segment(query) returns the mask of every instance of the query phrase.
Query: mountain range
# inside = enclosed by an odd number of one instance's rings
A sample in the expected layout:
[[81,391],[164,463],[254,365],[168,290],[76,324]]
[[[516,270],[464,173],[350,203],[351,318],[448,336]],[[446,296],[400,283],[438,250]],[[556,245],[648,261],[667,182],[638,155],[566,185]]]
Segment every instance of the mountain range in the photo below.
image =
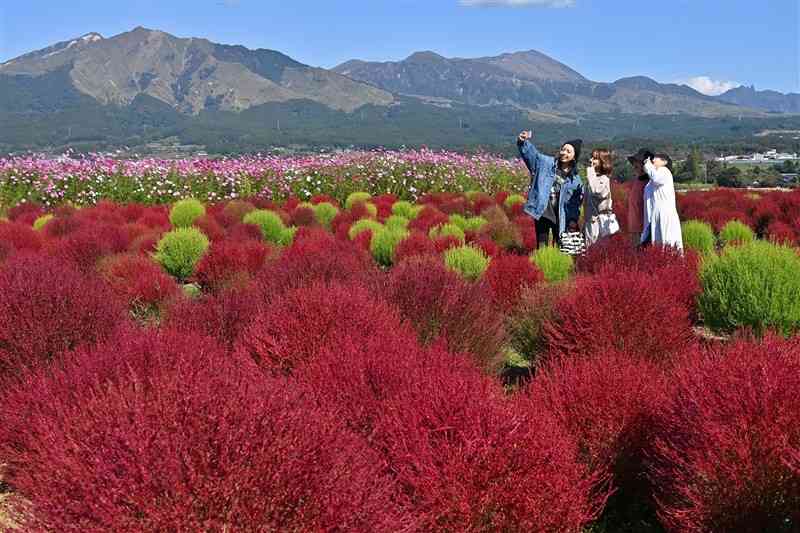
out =
[[330,70],[306,65],[278,51],[220,44],[199,38],[179,38],[164,32],[140,27],[109,38],[91,33],[0,63],[0,118],[7,127],[0,129],[0,148],[13,149],[81,143],[102,145],[135,144],[166,138],[243,147],[259,144],[421,144],[462,145],[491,142],[528,123],[551,125],[548,129],[562,131],[574,126],[615,136],[640,127],[641,135],[655,128],[643,117],[658,116],[707,127],[729,120],[751,124],[800,113],[800,96],[740,87],[716,97],[706,96],[685,85],[662,84],[644,76],[620,79],[612,83],[591,81],[566,65],[535,50],[478,58],[447,58],[430,51],[418,52],[399,62],[348,61]]

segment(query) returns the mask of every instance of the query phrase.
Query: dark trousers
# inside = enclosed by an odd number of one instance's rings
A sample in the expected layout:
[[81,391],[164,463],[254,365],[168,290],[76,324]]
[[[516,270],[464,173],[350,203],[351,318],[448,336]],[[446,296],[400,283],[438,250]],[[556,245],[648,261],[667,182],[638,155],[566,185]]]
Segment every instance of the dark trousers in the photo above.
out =
[[552,241],[554,246],[560,246],[560,238],[558,224],[546,218],[542,217],[535,220],[535,226],[537,237],[537,248],[548,245],[548,235],[552,232]]

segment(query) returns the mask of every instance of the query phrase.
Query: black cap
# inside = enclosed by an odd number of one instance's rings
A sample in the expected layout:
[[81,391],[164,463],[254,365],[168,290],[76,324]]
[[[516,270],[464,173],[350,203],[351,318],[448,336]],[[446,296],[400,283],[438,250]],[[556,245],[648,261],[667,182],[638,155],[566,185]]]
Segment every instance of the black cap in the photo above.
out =
[[641,148],[637,153],[632,155],[627,158],[628,161],[632,163],[637,162],[643,162],[648,159],[652,158],[654,155],[652,151],[646,148]]
[[575,153],[575,161],[577,162],[579,159],[583,142],[581,139],[575,139],[562,143],[562,147],[568,144],[574,147]]

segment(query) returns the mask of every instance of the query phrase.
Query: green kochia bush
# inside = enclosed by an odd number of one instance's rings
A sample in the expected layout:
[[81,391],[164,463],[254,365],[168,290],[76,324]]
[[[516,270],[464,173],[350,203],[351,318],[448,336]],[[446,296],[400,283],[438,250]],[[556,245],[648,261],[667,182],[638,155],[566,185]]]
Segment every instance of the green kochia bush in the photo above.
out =
[[345,207],[350,210],[355,204],[360,203],[366,203],[372,198],[370,194],[366,192],[353,192],[346,198]]
[[461,243],[465,243],[465,232],[455,224],[449,223],[432,228],[429,233],[430,238],[434,239],[442,237],[452,236],[459,240]]
[[319,223],[329,229],[331,222],[339,212],[338,208],[329,202],[322,202],[312,207],[315,218]]
[[749,327],[759,334],[771,328],[785,335],[800,331],[800,258],[795,249],[762,241],[754,241],[745,245],[727,247],[719,257],[713,256],[704,263],[700,273],[700,278],[703,290],[698,301],[701,314],[708,325],[717,330],[730,331],[742,327]]
[[53,214],[49,213],[38,217],[33,223],[33,229],[38,231],[44,227],[50,220],[54,218]]
[[474,281],[478,279],[488,267],[489,263],[489,258],[482,250],[471,246],[459,246],[461,247],[451,248],[445,252],[444,257],[445,263],[448,268],[457,272],[466,279]]
[[404,217],[410,220],[414,219],[418,215],[422,208],[421,206],[416,206],[411,203],[407,201],[398,201],[392,205],[392,213],[395,215],[399,215]]
[[266,241],[281,245],[285,245],[291,243],[294,232],[294,230],[287,228],[278,214],[268,210],[255,210],[247,214],[242,221],[246,224],[253,224],[259,227],[262,236]]
[[682,229],[683,241],[685,248],[694,250],[703,255],[708,255],[714,252],[715,248],[715,237],[713,229],[710,225],[704,222],[696,220],[690,220],[682,223]]
[[374,220],[370,219],[361,219],[354,223],[350,228],[348,232],[349,239],[354,239],[357,235],[365,231],[369,230],[373,232],[373,234],[385,227],[382,224]]
[[400,227],[391,227],[387,226],[374,232],[371,239],[370,250],[376,262],[385,266],[393,265],[396,246],[410,234],[407,229]]
[[466,231],[470,231],[477,232],[481,230],[488,222],[485,218],[478,216],[474,217],[467,218],[465,225],[462,229]]
[[551,282],[560,282],[568,279],[574,268],[574,262],[571,256],[562,253],[555,247],[546,246],[537,250],[531,255],[531,259],[539,268],[543,273],[546,281]]
[[410,222],[408,218],[398,215],[393,215],[386,219],[384,223],[386,227],[396,229],[404,229],[408,227],[409,222]]
[[519,194],[511,194],[505,199],[504,203],[505,207],[510,208],[517,204],[522,204],[526,202],[526,198]]
[[719,236],[722,244],[726,246],[730,244],[745,244],[751,242],[755,239],[754,233],[750,227],[737,220],[730,220],[722,229]]
[[190,226],[200,217],[205,214],[205,207],[201,202],[195,199],[186,199],[178,201],[174,204],[170,212],[170,221],[173,226],[177,228]]
[[193,273],[197,264],[209,247],[209,240],[199,229],[191,228],[178,228],[165,234],[158,243],[154,257],[169,273],[180,279],[186,279]]

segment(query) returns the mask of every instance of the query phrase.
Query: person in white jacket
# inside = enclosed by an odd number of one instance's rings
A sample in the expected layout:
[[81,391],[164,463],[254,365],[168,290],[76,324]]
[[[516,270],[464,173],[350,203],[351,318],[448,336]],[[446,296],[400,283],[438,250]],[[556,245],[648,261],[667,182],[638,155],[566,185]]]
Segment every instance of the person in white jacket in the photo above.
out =
[[660,153],[645,161],[644,169],[650,179],[644,190],[644,226],[641,238],[642,245],[648,244],[674,247],[682,252],[683,246],[681,225],[676,205],[676,198],[673,177],[671,170],[671,159],[668,155]]

